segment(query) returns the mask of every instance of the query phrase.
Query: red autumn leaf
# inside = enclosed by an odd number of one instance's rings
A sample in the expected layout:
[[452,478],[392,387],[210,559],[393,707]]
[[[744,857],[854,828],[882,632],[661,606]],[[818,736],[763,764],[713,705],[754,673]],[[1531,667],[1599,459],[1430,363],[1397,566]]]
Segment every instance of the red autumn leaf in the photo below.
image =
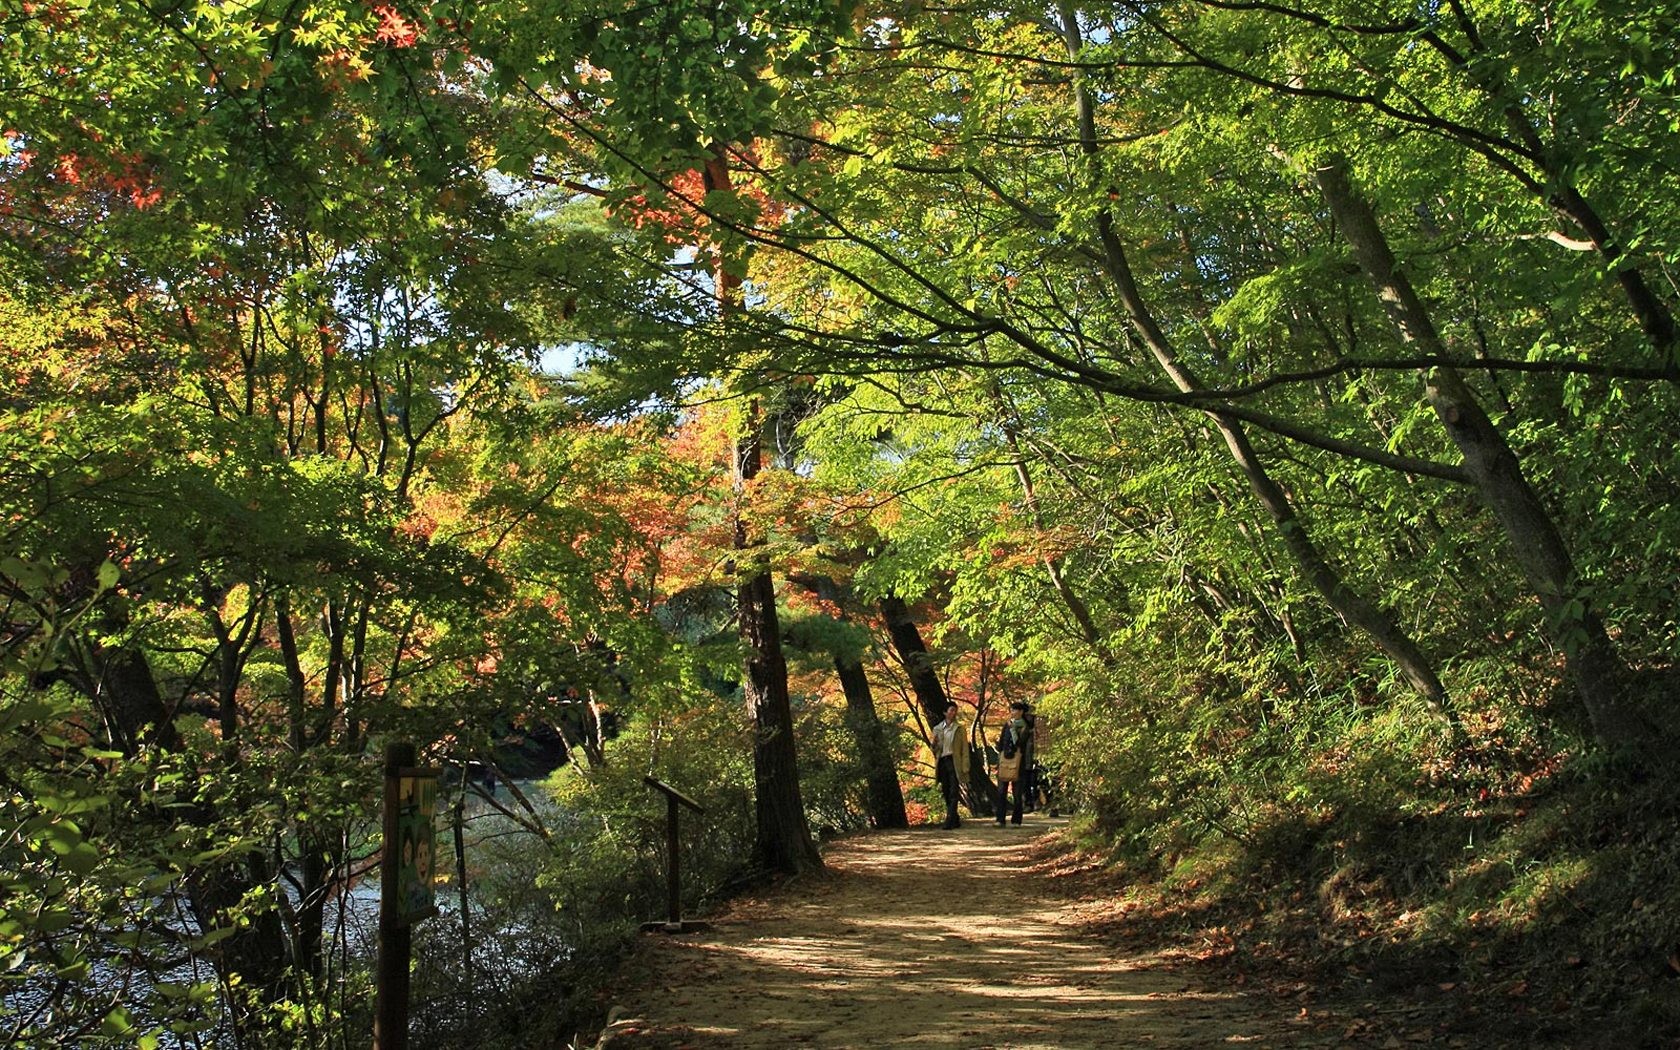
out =
[[418,24],[409,20],[390,5],[378,5],[373,8],[373,13],[379,17],[379,25],[375,32],[376,39],[394,48],[406,48],[414,45],[419,40],[420,28]]

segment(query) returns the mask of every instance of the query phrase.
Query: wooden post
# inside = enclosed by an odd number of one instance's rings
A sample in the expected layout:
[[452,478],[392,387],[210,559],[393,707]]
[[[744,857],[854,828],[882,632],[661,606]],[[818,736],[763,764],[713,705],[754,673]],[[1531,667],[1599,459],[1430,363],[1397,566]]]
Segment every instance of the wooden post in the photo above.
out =
[[374,1050],[407,1050],[407,1030],[412,940],[411,931],[398,898],[400,789],[399,770],[415,765],[416,751],[411,743],[395,742],[386,745],[384,757],[384,790],[382,823],[381,886],[375,992]]
[[644,783],[665,795],[667,803],[667,816],[666,837],[668,860],[668,916],[666,921],[643,923],[643,929],[677,933],[707,928],[708,924],[697,922],[684,922],[681,917],[679,817],[679,806],[685,806],[701,814],[704,808],[675,789],[651,776],[644,776]]
[[680,856],[678,826],[679,818],[679,803],[675,794],[667,794],[667,807],[668,895],[668,925],[681,928]]

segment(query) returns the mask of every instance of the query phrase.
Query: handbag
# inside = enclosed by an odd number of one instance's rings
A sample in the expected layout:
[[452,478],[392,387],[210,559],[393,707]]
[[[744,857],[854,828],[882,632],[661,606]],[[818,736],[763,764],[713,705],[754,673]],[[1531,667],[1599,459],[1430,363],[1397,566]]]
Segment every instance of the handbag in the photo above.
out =
[[1019,779],[1021,770],[1022,754],[1018,749],[1012,754],[999,756],[997,767],[997,776],[1000,781],[1014,781]]

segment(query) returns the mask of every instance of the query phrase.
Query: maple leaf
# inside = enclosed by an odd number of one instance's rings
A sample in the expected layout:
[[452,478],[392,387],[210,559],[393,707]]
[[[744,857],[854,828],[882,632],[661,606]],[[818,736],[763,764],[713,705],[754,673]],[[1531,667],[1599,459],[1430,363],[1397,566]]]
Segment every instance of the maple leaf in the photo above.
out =
[[379,25],[375,32],[375,39],[394,48],[405,48],[413,46],[419,40],[420,28],[418,24],[411,21],[390,5],[376,5],[372,10],[379,19]]
[[324,55],[318,64],[330,87],[337,88],[342,86],[339,81],[361,82],[369,79],[373,72],[373,67],[366,59],[348,49],[340,49]]
[[56,175],[72,186],[79,186],[82,182],[82,161],[73,151],[61,156],[55,164],[54,169]]

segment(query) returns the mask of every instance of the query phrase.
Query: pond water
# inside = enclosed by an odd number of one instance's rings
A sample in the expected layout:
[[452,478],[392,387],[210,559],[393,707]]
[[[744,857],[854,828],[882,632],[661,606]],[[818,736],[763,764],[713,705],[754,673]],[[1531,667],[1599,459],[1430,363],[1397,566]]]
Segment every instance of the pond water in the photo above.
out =
[[[22,1021],[49,1028],[56,1019],[71,1027],[71,1015],[94,1018],[118,1004],[129,1010],[141,1032],[156,1031],[163,1050],[197,1050],[228,1045],[229,1033],[221,1026],[184,1036],[160,1030],[159,1005],[194,985],[215,984],[218,975],[206,960],[180,951],[173,962],[155,952],[120,951],[114,944],[126,931],[113,929],[102,957],[93,960],[85,978],[67,983],[48,976],[6,980],[0,987],[0,1034],[10,1046],[31,1045],[12,1037]],[[326,936],[336,964],[354,967],[370,965],[375,957],[381,893],[377,865],[361,877],[335,887],[326,909]],[[464,840],[470,873],[486,864],[521,867],[520,857],[531,859],[534,878],[542,840],[477,795],[469,795],[463,814]],[[475,967],[491,970],[508,979],[550,964],[552,951],[533,953],[530,932],[517,922],[495,929],[474,900],[474,884],[469,873],[467,904]],[[436,874],[451,880],[433,887],[438,914],[416,930],[416,944],[424,944],[429,933],[459,941],[461,898],[454,880],[453,798],[440,800],[436,822]],[[187,943],[203,933],[182,893],[146,901],[144,925],[160,942]],[[564,825],[564,816],[535,782],[520,782],[518,788],[548,828]],[[298,872],[292,868],[278,881],[292,908],[299,904]],[[504,785],[496,791],[497,800],[511,808],[520,808]],[[520,877],[518,872],[500,871],[499,878]]]

